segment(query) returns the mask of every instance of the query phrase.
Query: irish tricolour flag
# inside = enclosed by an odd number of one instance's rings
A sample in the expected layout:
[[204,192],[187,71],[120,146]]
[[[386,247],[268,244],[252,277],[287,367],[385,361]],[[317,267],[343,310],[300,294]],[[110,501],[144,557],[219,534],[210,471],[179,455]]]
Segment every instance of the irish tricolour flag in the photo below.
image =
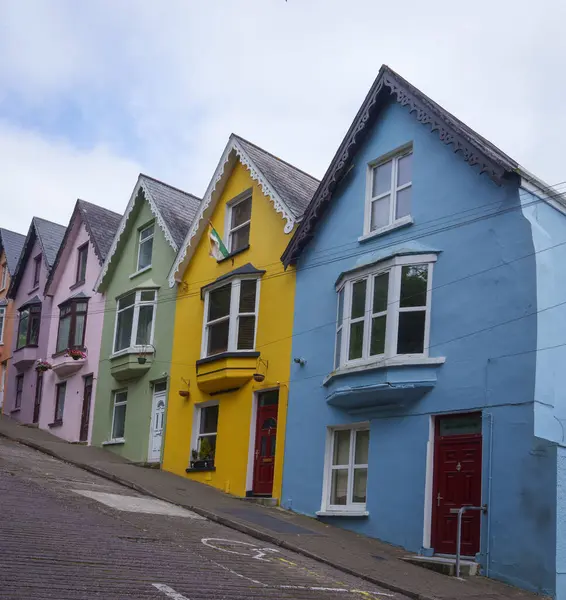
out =
[[209,221],[209,233],[210,249],[209,253],[211,257],[215,258],[217,260],[227,257],[229,253],[222,240],[220,236]]

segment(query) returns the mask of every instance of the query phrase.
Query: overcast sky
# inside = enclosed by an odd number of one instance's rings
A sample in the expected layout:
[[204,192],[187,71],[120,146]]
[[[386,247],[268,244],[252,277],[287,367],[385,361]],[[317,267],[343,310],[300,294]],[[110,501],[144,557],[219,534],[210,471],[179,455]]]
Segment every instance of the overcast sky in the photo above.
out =
[[566,180],[563,144],[566,121],[564,109],[566,38],[563,34],[566,8],[561,0],[494,0],[465,3],[452,0],[387,2],[378,0],[53,0],[0,0],[0,225],[25,233],[34,214],[66,225],[77,197],[123,212],[140,171],[202,196],[231,131],[237,133],[320,178],[383,62],[387,64],[551,185]]

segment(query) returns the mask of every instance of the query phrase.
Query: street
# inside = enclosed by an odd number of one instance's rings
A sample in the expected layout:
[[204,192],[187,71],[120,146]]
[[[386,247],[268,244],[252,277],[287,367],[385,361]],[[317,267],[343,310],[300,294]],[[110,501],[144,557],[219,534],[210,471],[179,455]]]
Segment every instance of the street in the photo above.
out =
[[187,510],[145,496],[13,442],[0,439],[0,598],[19,600],[102,598],[106,600],[128,598],[188,600],[272,598],[285,599],[332,600],[338,598],[366,598],[404,600],[405,596],[379,589],[364,581],[283,549],[277,548],[205,519]]

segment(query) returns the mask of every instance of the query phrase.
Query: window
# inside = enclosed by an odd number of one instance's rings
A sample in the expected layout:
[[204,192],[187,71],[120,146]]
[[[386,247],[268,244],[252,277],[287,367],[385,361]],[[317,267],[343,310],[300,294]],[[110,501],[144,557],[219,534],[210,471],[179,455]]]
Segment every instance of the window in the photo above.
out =
[[76,284],[85,282],[86,274],[86,270],[88,254],[88,243],[86,243],[77,249],[77,261],[76,280]]
[[39,286],[41,263],[42,257],[40,253],[40,255],[35,256],[34,261],[33,287],[35,288]]
[[117,303],[117,312],[114,345],[114,352],[130,348],[152,345],[153,339],[153,326],[156,301],[156,290],[138,290],[120,298]]
[[0,280],[0,290],[4,290],[7,286],[8,269],[7,264],[8,263],[4,263],[0,268],[1,269]]
[[323,502],[329,510],[347,510],[365,511],[366,503],[369,442],[369,428],[351,428],[330,430],[329,454],[327,458],[327,477],[326,495]]
[[56,385],[56,396],[55,407],[54,422],[59,423],[63,421],[64,405],[65,401],[66,387],[66,382],[64,382]]
[[127,403],[127,390],[114,392],[113,407],[112,430],[112,440],[119,440],[124,439],[125,431],[125,423]]
[[137,271],[150,267],[152,262],[152,253],[154,233],[154,224],[152,223],[151,225],[139,230],[139,245],[138,250]]
[[67,349],[84,347],[85,327],[86,323],[88,302],[84,301],[70,301],[60,307],[60,313],[56,348],[56,352],[61,352]]
[[227,215],[228,231],[227,239],[228,241],[228,251],[233,252],[246,248],[249,244],[250,228],[251,217],[252,199],[251,194],[247,194],[244,198],[235,201],[228,205]]
[[369,233],[387,226],[406,217],[410,217],[411,209],[412,181],[412,149],[409,149],[386,161],[380,161],[370,165],[369,169],[365,225],[365,233]]
[[427,263],[436,261],[436,256],[426,255],[424,264],[408,264],[415,261],[415,257],[399,257],[385,264],[380,270],[361,274],[346,280],[338,290],[338,299],[335,362],[335,368],[368,360],[374,357],[390,357],[398,355],[428,355],[428,333],[430,317],[430,290],[432,265]]
[[207,292],[205,299],[205,326],[204,330],[202,356],[204,357],[228,351],[253,350],[255,346],[255,340],[256,322],[259,296],[257,279],[246,279],[242,280],[235,280],[223,286]]
[[36,346],[38,342],[41,314],[41,305],[32,305],[19,310],[19,323],[18,330],[17,349],[27,346]]
[[216,446],[217,430],[219,408],[218,404],[200,408],[196,408],[199,412],[199,417],[196,444],[196,450],[201,460],[214,458]]
[[0,306],[0,344],[3,344],[3,338],[5,322],[6,314],[6,310],[5,306]]
[[24,374],[16,375],[16,386],[15,403],[14,408],[18,410],[21,406],[22,397],[23,393],[24,378]]

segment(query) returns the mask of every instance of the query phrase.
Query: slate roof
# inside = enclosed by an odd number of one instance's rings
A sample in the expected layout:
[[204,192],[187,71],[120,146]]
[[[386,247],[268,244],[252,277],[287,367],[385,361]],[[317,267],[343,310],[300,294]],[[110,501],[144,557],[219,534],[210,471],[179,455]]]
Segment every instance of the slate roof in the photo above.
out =
[[9,298],[14,298],[16,294],[28,260],[36,238],[37,238],[41,249],[44,262],[49,272],[54,263],[60,246],[66,231],[66,227],[37,217],[33,217],[16,267],[12,276],[12,279],[8,293]]
[[[499,184],[505,179],[526,173],[519,164],[482,136],[474,131],[387,66],[383,65],[329,166],[300,224],[282,255],[282,260],[285,266],[295,263],[300,254],[314,234],[316,224],[326,211],[331,201],[334,191],[349,168],[354,156],[370,130],[381,109],[394,100],[407,108],[415,117],[417,121],[424,125],[446,145],[451,145],[454,152],[461,154],[465,161],[487,175]],[[548,186],[537,179],[537,185],[548,190]]]
[[100,264],[103,263],[110,249],[114,237],[119,226],[122,215],[98,205],[79,199],[76,206],[80,213],[92,243]]
[[301,218],[319,184],[317,179],[237,135],[233,135],[260,171],[297,219]]
[[201,200],[197,197],[148,176],[144,174],[140,174],[140,179],[144,187],[149,193],[156,207],[160,213],[168,228],[178,249],[181,245],[188,230],[198,210]]
[[0,227],[0,254],[3,248],[5,254],[8,271],[12,277],[14,273],[20,256],[23,249],[26,237],[23,235]]

